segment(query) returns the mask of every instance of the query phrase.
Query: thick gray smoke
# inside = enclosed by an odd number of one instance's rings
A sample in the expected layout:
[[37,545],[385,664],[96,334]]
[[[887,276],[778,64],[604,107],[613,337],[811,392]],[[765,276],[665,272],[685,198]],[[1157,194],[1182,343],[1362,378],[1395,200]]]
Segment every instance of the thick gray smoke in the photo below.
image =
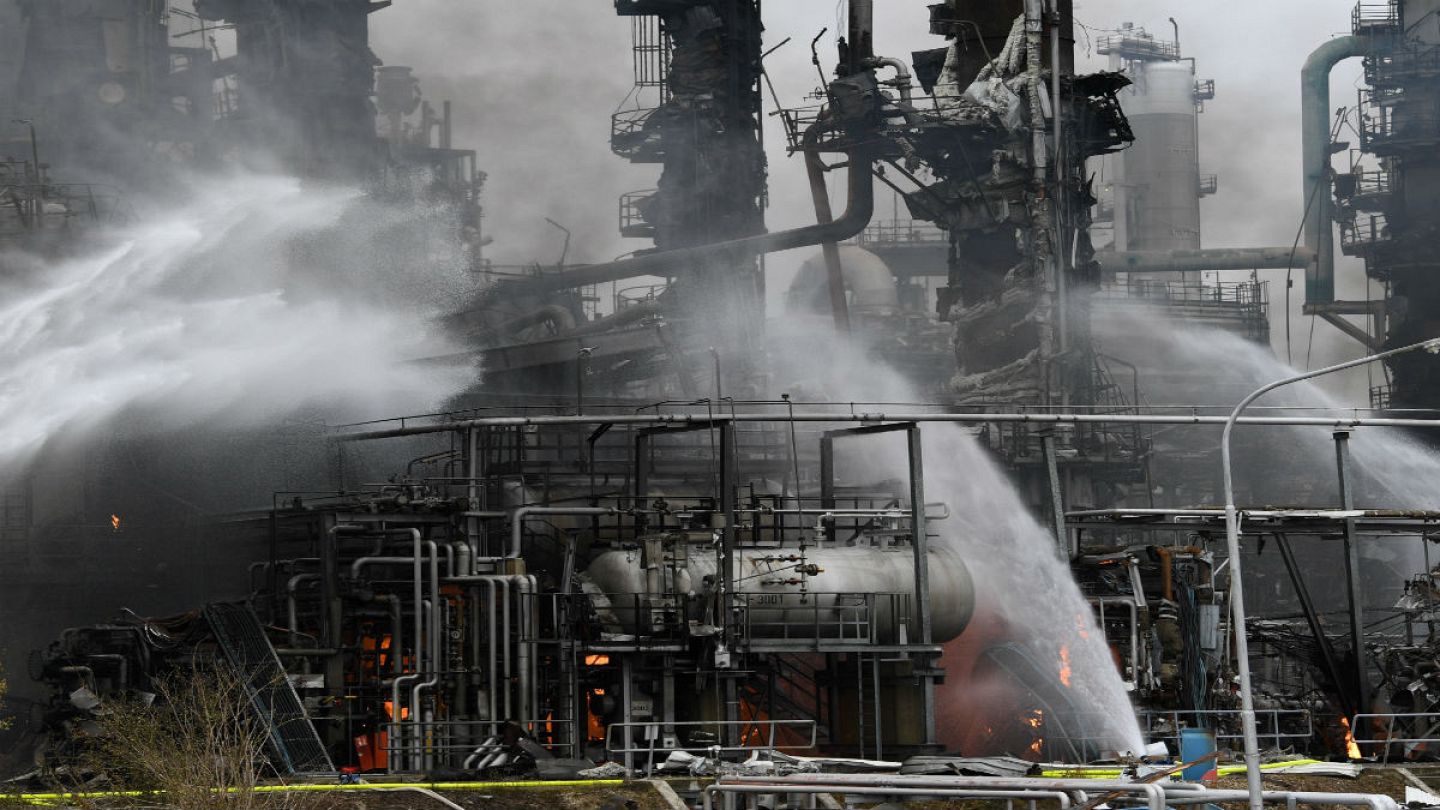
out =
[[[291,178],[239,176],[217,181],[178,203],[152,211],[73,256],[49,261],[11,254],[2,261],[29,271],[0,281],[0,441],[0,460],[14,462],[37,450],[58,432],[97,427],[127,412],[163,423],[168,431],[212,419],[229,426],[271,423],[306,405],[337,405],[335,417],[355,417],[421,409],[441,402],[471,378],[465,369],[417,364],[412,359],[454,352],[428,323],[440,291],[462,283],[445,264],[381,263],[372,248],[396,217],[415,220],[415,216],[375,211],[358,191],[340,188],[308,189]],[[385,294],[409,290],[407,300]]]

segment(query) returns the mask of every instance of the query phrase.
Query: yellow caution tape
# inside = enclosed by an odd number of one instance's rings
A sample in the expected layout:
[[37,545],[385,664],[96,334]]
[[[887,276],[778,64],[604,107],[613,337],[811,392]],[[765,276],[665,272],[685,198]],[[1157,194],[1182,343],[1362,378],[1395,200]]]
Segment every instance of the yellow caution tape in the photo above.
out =
[[[1049,778],[1104,779],[1117,779],[1124,776],[1124,770],[1119,768],[1088,768],[1081,765],[1072,768],[1060,767],[1053,767],[1042,770],[1042,777]],[[1260,765],[1261,771],[1277,770],[1295,766],[1318,764],[1324,764],[1323,761],[1311,759],[1299,759]],[[1245,764],[1221,766],[1216,772],[1221,776],[1243,773],[1247,770]]]
[[[575,787],[617,786],[627,784],[622,778],[599,780],[521,781],[486,782],[402,782],[339,784],[260,785],[250,789],[258,793],[313,792],[387,790],[420,788],[434,790],[482,790],[528,788],[533,789]],[[34,804],[42,804],[67,799],[117,798],[157,795],[162,791],[132,791],[60,792],[12,794],[0,794],[0,798],[10,798]],[[216,792],[234,793],[242,791],[238,788],[223,788]]]

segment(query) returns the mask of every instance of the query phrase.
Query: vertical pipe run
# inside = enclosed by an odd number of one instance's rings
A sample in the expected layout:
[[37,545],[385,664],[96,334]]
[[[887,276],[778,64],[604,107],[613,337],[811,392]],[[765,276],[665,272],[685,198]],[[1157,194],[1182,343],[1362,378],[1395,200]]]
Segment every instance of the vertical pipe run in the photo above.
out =
[[1315,251],[1316,259],[1306,270],[1305,305],[1334,302],[1335,298],[1334,268],[1333,211],[1330,174],[1330,72],[1340,62],[1348,58],[1364,56],[1368,39],[1364,37],[1351,35],[1335,38],[1323,44],[1310,54],[1301,72],[1302,162],[1303,205],[1305,213],[1303,233],[1306,246]]
[[849,0],[849,44],[847,69],[850,74],[857,73],[864,69],[864,65],[874,54],[873,41],[874,17],[873,0]]

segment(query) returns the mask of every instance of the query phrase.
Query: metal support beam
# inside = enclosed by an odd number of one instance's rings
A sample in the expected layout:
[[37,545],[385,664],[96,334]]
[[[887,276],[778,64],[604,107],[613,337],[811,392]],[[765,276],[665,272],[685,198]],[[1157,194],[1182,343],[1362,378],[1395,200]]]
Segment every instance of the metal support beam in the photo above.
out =
[[1049,496],[1052,509],[1053,528],[1056,538],[1057,548],[1062,559],[1069,560],[1073,555],[1065,520],[1065,514],[1054,432],[1050,430],[1040,432],[1042,452],[1048,476]]
[[[923,464],[923,436],[919,425],[913,422],[879,424],[828,431],[821,436],[822,501],[832,509],[834,505],[834,441],[840,438],[873,435],[905,431],[909,472],[909,487],[915,584],[915,626],[918,639],[908,639],[911,644],[931,645],[932,627],[929,591],[928,556],[928,536],[926,524]],[[918,679],[922,690],[923,740],[928,745],[936,744],[936,715],[933,677],[934,661],[918,655],[912,658],[913,665],[924,668]]]
[[1349,322],[1339,315],[1323,310],[1315,313],[1321,318],[1348,336],[1359,342],[1369,351],[1379,351],[1383,346],[1383,336],[1373,337],[1365,330]]
[[[1350,623],[1351,641],[1355,670],[1355,683],[1352,704],[1360,711],[1364,710],[1368,688],[1368,670],[1364,648],[1363,593],[1358,545],[1353,517],[1342,520],[1347,592]],[[1337,431],[1333,434],[1335,442],[1340,506],[1342,510],[1352,510],[1354,506],[1349,471],[1349,431]],[[1356,728],[1351,731],[1358,739],[1363,729]]]
[[1346,680],[1342,675],[1334,649],[1322,626],[1287,535],[1282,533],[1276,533],[1275,538],[1308,625],[1317,643],[1327,675],[1331,678],[1341,701],[1342,713],[1347,717],[1353,716],[1358,710],[1352,703],[1350,691],[1345,688]]

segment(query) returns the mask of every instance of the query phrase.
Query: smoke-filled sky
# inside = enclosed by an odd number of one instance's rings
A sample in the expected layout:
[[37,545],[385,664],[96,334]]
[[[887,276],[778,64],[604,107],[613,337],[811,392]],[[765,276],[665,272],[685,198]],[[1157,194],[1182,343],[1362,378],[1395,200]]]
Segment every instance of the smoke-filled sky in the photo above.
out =
[[[413,65],[429,98],[455,101],[456,146],[476,148],[489,177],[486,226],[496,241],[490,254],[498,262],[557,261],[562,236],[543,219],[548,216],[574,231],[570,261],[600,261],[650,244],[618,237],[615,202],[623,192],[654,187],[658,166],[631,166],[608,151],[609,120],[631,90],[630,20],[616,16],[611,2],[567,0],[404,0],[372,17],[374,51],[388,64]],[[1219,174],[1220,192],[1202,203],[1206,247],[1290,245],[1301,218],[1299,69],[1309,52],[1328,38],[1348,32],[1352,0],[1217,0],[1199,5],[1135,0],[1084,0],[1077,4],[1077,57],[1083,67],[1104,68],[1106,59],[1093,55],[1093,39],[1128,20],[1164,38],[1172,35],[1168,17],[1176,15],[1183,54],[1197,59],[1200,78],[1214,78],[1218,93],[1201,118],[1201,171]],[[792,38],[765,62],[783,104],[797,106],[820,81],[810,62],[809,41],[825,26],[820,55],[827,72],[835,62],[833,41],[844,15],[844,0],[773,0],[765,6],[766,49]],[[770,229],[780,229],[814,222],[802,164],[785,156],[779,120],[766,116],[771,185]],[[942,46],[943,39],[928,34],[928,0],[880,0],[877,4],[876,52],[908,58],[911,51]],[[1358,354],[1359,347],[1322,322],[1315,325],[1313,366]],[[1332,107],[1353,105],[1361,67],[1354,60],[1337,68],[1332,81]],[[770,258],[771,311],[806,252],[795,251]],[[1297,271],[1291,306],[1296,365],[1304,366],[1311,319],[1299,315],[1300,275]],[[1284,356],[1284,271],[1269,272],[1275,345]],[[1341,259],[1339,294],[1346,299],[1366,297],[1360,264]],[[889,191],[880,195],[877,218],[891,217]]]

